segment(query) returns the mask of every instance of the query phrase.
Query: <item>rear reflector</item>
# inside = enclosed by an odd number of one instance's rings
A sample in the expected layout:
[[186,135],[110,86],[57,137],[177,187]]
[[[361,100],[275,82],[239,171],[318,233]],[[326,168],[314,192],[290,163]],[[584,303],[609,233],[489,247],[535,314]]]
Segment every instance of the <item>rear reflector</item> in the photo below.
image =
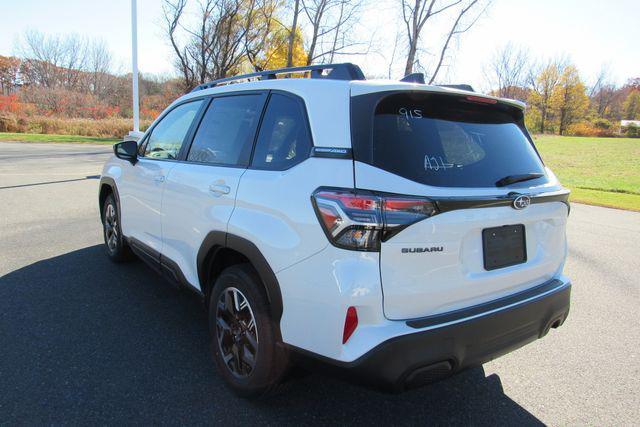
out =
[[342,343],[345,344],[349,339],[352,335],[356,329],[358,324],[358,319],[357,312],[355,307],[351,306],[347,310],[344,327],[343,335],[343,339]]

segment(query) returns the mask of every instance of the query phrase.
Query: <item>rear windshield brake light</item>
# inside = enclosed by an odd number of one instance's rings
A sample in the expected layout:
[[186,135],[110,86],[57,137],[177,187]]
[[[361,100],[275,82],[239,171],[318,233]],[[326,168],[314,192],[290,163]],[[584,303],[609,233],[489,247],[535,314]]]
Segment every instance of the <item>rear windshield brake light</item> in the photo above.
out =
[[468,101],[480,103],[489,104],[496,104],[498,101],[496,99],[488,98],[477,96],[467,96],[466,98]]

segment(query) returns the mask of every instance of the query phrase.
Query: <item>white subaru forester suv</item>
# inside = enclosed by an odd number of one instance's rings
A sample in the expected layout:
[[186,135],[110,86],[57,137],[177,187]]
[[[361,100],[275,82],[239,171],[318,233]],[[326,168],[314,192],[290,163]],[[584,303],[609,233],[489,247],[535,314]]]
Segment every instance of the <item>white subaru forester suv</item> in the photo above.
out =
[[[567,251],[565,229],[569,212],[568,193],[543,163],[524,124],[523,103],[474,93],[470,87],[427,86],[418,74],[399,81],[369,81],[354,64],[333,64],[255,73],[203,84],[170,105],[137,142],[127,141],[114,145],[115,156],[106,162],[100,183],[99,200],[107,254],[114,261],[126,260],[132,252],[174,282],[199,292],[208,310],[213,357],[224,380],[241,396],[259,396],[274,390],[292,364],[313,361],[372,386],[399,391],[418,386],[490,360],[541,337],[564,322],[569,312],[571,283],[562,273]],[[283,78],[300,73],[310,78]]]

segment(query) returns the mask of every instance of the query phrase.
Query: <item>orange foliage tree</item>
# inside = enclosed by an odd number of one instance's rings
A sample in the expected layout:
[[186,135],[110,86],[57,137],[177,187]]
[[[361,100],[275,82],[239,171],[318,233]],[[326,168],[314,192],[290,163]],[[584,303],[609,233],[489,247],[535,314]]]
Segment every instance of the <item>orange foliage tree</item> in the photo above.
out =
[[18,74],[21,62],[18,58],[12,57],[0,56],[0,94],[5,95],[9,94],[14,91],[18,84]]

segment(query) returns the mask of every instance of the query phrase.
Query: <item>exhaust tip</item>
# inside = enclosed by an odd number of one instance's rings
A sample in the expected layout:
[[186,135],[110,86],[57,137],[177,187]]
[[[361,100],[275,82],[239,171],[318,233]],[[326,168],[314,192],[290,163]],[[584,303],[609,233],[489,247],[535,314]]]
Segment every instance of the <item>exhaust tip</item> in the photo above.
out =
[[562,325],[563,321],[563,319],[557,319],[551,324],[551,328],[556,329]]
[[449,361],[443,361],[416,369],[408,375],[404,383],[404,389],[407,390],[417,388],[427,384],[432,383],[447,377],[452,373],[453,367],[452,363]]
[[547,324],[545,328],[539,338],[541,338],[545,336],[552,329],[556,329],[560,327],[564,322],[567,316],[565,314],[561,316],[551,320]]

